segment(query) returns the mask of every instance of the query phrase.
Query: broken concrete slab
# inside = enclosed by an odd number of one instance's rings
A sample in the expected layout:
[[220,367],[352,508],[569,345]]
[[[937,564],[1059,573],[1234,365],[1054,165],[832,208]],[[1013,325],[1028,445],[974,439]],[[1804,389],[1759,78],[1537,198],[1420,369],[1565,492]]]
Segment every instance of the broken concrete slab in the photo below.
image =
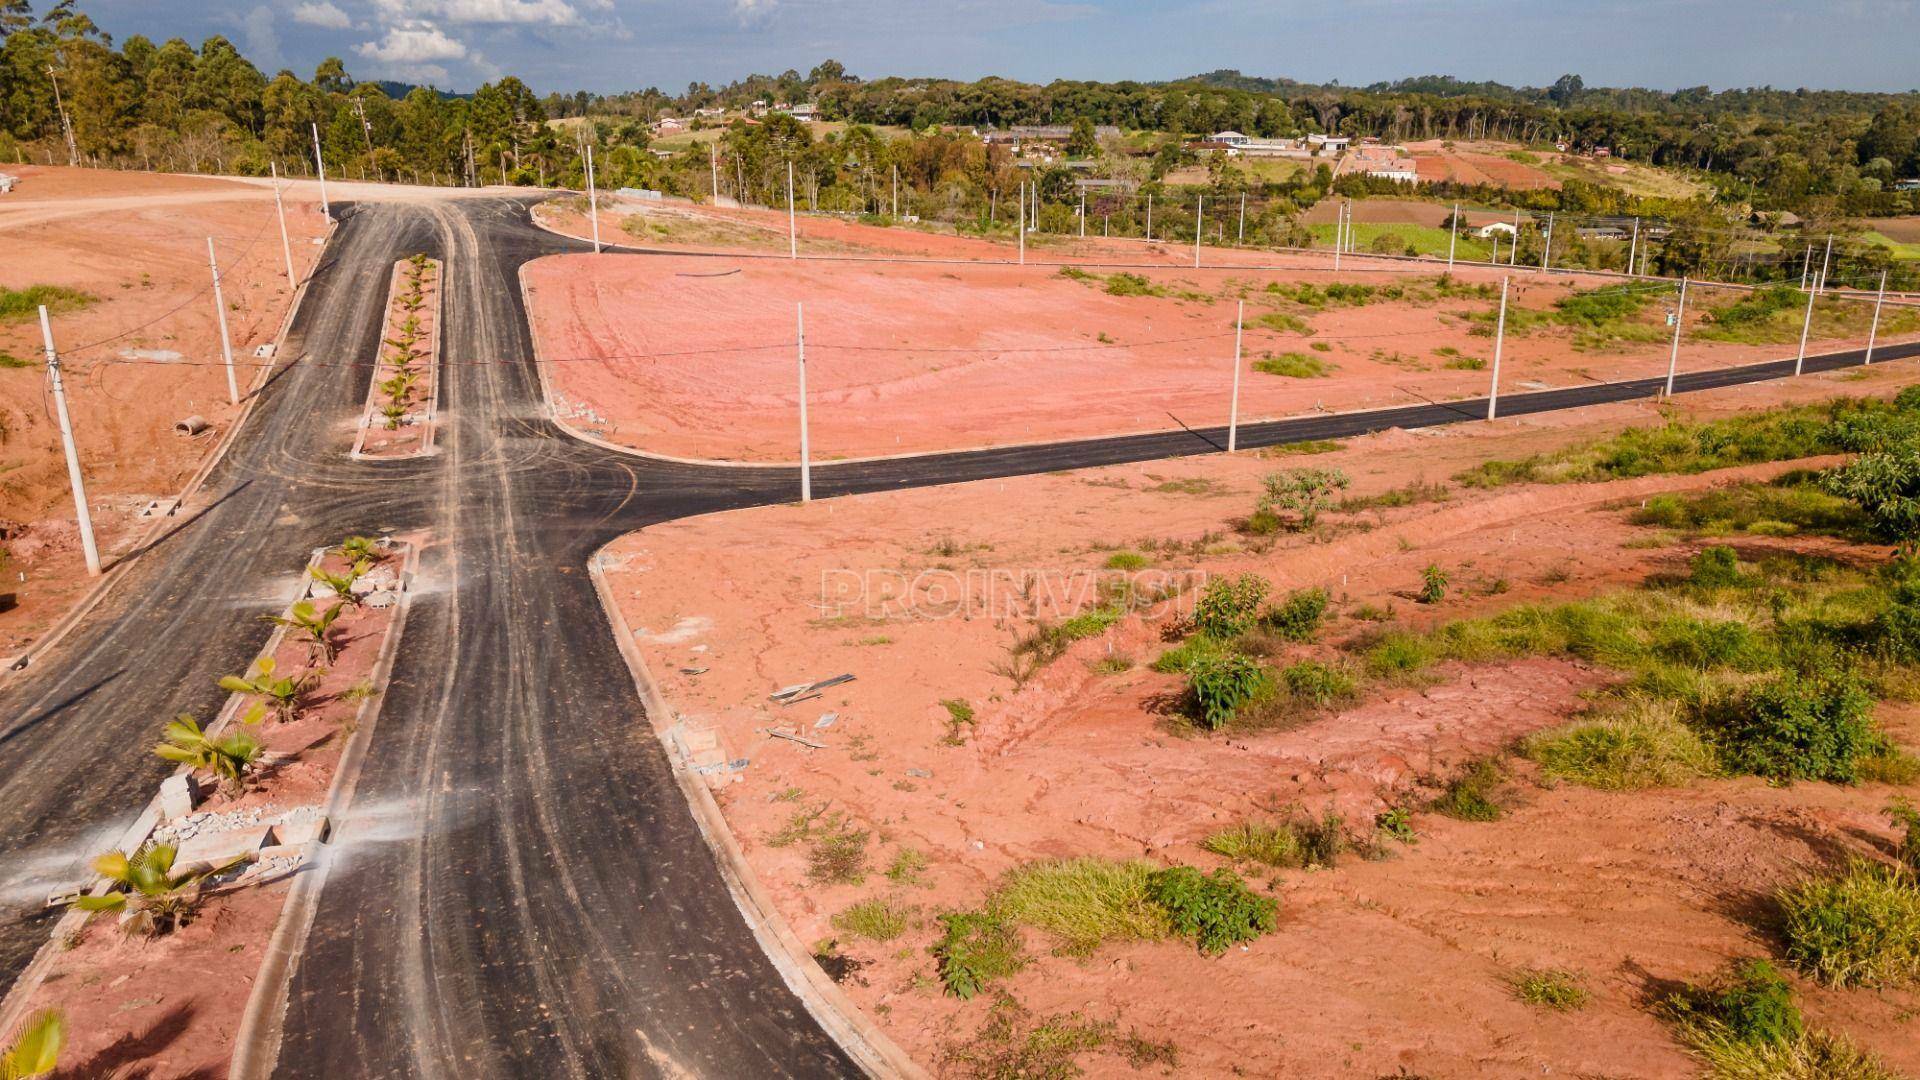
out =
[[161,783],[159,795],[160,801],[160,821],[165,822],[184,817],[192,813],[200,798],[199,786],[191,773],[184,773],[169,777]]
[[238,860],[257,858],[262,849],[275,844],[274,828],[270,826],[256,826],[248,828],[198,834],[181,842],[177,850],[174,863],[176,870],[192,865],[220,866]]

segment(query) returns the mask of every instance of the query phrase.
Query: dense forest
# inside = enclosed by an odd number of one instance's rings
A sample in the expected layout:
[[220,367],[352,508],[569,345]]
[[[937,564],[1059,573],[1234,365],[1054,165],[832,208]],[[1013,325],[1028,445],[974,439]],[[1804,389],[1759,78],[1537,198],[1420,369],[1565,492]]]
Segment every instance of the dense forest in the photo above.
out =
[[[1850,219],[1920,211],[1920,192],[1896,190],[1896,181],[1920,175],[1920,95],[1822,91],[1590,89],[1575,75],[1539,89],[1426,77],[1356,88],[1250,77],[1223,70],[1171,83],[856,78],[831,59],[812,69],[669,93],[654,89],[611,95],[535,92],[509,76],[465,94],[355,80],[339,59],[327,58],[310,77],[259,71],[225,37],[157,43],[137,34],[117,43],[71,0],[34,9],[33,0],[0,0],[0,161],[76,162],[106,167],[254,174],[312,174],[316,140],[334,176],[444,184],[584,185],[583,147],[595,143],[599,183],[783,206],[787,163],[795,165],[797,196],[809,209],[879,215],[908,214],[970,228],[1004,228],[1007,204],[1025,181],[1041,190],[1041,226],[1071,228],[1075,178],[1086,176],[1057,165],[1030,169],[975,137],[973,129],[1047,123],[1076,126],[1073,153],[1095,160],[1094,175],[1127,181],[1128,200],[1102,197],[1101,214],[1130,222],[1143,195],[1161,198],[1167,236],[1179,234],[1179,206],[1198,196],[1252,199],[1249,243],[1302,243],[1298,214],[1326,197],[1415,193],[1400,184],[1309,169],[1283,181],[1258,181],[1224,157],[1198,158],[1182,144],[1192,136],[1230,127],[1259,137],[1329,132],[1389,139],[1486,139],[1592,147],[1703,179],[1712,196],[1686,202],[1631,197],[1614,188],[1574,181],[1546,191],[1427,184],[1418,195],[1544,214],[1646,216],[1675,227],[1657,254],[1661,270],[1737,276],[1798,257],[1800,240],[1786,237],[1757,259],[1751,224],[1790,210],[1811,230],[1845,232]],[[731,123],[716,143],[653,152],[648,124],[710,106],[742,107],[754,100],[815,103],[825,119],[849,122],[829,136],[777,114],[757,124]],[[1554,258],[1605,264],[1608,249],[1566,242]],[[1203,186],[1166,187],[1171,169],[1205,165]],[[1141,133],[1102,145],[1091,136],[1095,124]],[[1875,252],[1857,248],[1855,269],[1871,270]]]

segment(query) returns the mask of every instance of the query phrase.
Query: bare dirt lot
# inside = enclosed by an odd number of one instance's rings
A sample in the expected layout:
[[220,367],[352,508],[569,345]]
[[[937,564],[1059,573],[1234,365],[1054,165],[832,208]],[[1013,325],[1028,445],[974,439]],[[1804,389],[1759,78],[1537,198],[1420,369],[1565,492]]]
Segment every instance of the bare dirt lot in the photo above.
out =
[[1495,143],[1486,144],[1458,143],[1448,146],[1440,139],[1408,144],[1408,148],[1415,160],[1418,174],[1423,181],[1449,181],[1457,183],[1495,185],[1519,189],[1560,187],[1559,181],[1536,166],[1509,156],[1517,147]]
[[[667,456],[767,461],[797,458],[796,304],[804,304],[812,453],[826,460],[1226,423],[1231,399],[1235,301],[1247,301],[1240,413],[1242,421],[1485,395],[1489,385],[1499,275],[1488,269],[1462,269],[1445,282],[1424,266],[1358,271],[1136,270],[761,259],[562,256],[535,262],[524,271],[535,333],[560,417],[598,437]],[[1611,336],[1542,321],[1575,292],[1601,283],[1559,275],[1545,278],[1517,275],[1501,371],[1506,392],[1664,374],[1669,360],[1666,300],[1651,299]],[[1683,371],[1791,355],[1789,346],[1693,341],[1683,347]],[[1865,341],[1863,322],[1819,333],[1818,349]],[[1690,297],[1689,325],[1698,328],[1712,304],[1737,300],[1697,288]]]
[[[1010,870],[1031,860],[1082,856],[1223,865],[1198,844],[1212,830],[1293,804],[1363,822],[1411,788],[1571,715],[1612,675],[1580,661],[1538,659],[1446,666],[1431,684],[1367,695],[1360,703],[1269,730],[1201,737],[1169,720],[1176,677],[1145,668],[1164,648],[1156,611],[1086,637],[1018,689],[997,669],[1023,627],[1082,608],[1115,550],[1147,553],[1147,574],[1260,574],[1278,589],[1323,586],[1334,599],[1334,634],[1361,633],[1378,614],[1414,627],[1539,599],[1593,596],[1683,564],[1696,545],[1628,524],[1623,509],[1652,494],[1775,474],[1786,465],[1579,485],[1449,490],[1442,501],[1356,511],[1329,535],[1262,545],[1236,530],[1266,473],[1287,465],[1341,466],[1361,497],[1447,477],[1490,457],[1519,458],[1657,419],[1652,406],[1634,405],[1418,434],[1386,432],[1311,457],[1215,456],[740,512],[666,524],[621,539],[602,555],[613,591],[680,725],[718,739],[718,796],[755,869],[802,941],[816,942],[855,1000],[918,1060],[956,1076],[999,1042],[985,1034],[1009,1007],[989,992],[965,1003],[942,993],[929,954],[941,913],[973,907]],[[1143,1062],[1195,1075],[1688,1076],[1699,1070],[1647,1006],[1670,987],[1772,946],[1752,914],[1756,899],[1809,869],[1885,843],[1885,785],[1776,787],[1730,778],[1625,794],[1544,784],[1521,762],[1501,821],[1475,823],[1416,813],[1417,842],[1382,858],[1259,879],[1281,905],[1277,932],[1212,960],[1175,941],[1136,941],[1065,955],[1029,934],[1030,966],[999,984],[1026,1011],[1020,1023],[1111,1022],[1113,1036],[1077,1055],[1091,1075],[1128,1075]],[[1920,1049],[1908,1036],[1913,992],[1830,992],[1796,981],[1808,1013],[1901,1069],[1920,1068]],[[1679,406],[1701,417],[1850,392],[1887,393],[1917,377],[1899,364],[1851,382],[1837,376],[1688,396]],[[1592,998],[1575,1012],[1548,1011],[1515,999],[1515,973],[1540,967],[1574,971]],[[863,874],[824,886],[817,875],[817,833],[859,834]],[[857,678],[789,708],[768,701],[773,689],[845,672]],[[1410,600],[1425,565],[1445,566],[1455,591],[1437,608]],[[902,915],[880,942],[846,912],[877,899]],[[1908,746],[1920,735],[1911,706],[1884,706],[1880,720]],[[775,727],[822,746],[767,735]]]
[[[52,327],[63,358],[69,406],[103,551],[130,541],[146,525],[134,515],[152,498],[173,497],[238,412],[229,403],[207,260],[206,237],[213,237],[222,262],[224,295],[243,394],[257,368],[253,349],[276,336],[291,300],[270,188],[202,178],[28,166],[15,168],[23,183],[0,201],[0,288],[19,290],[48,285],[81,293],[53,303]],[[58,432],[49,401],[37,315],[30,308],[0,323],[0,511],[12,560],[3,570],[18,606],[0,613],[0,656],[22,648],[63,612],[85,580]],[[288,195],[288,220],[297,275],[311,271],[325,227],[315,202]],[[196,438],[175,435],[172,425],[191,414],[205,417],[213,428]]]

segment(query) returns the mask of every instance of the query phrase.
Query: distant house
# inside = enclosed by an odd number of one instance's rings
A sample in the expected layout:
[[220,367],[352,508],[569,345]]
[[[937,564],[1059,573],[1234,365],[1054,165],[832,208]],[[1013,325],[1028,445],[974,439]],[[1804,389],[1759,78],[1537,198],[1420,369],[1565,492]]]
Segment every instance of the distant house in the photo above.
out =
[[818,119],[816,107],[808,102],[789,106],[777,107],[777,111],[783,112],[796,120],[807,123],[813,122]]
[[1316,133],[1307,135],[1307,144],[1312,149],[1329,151],[1337,153],[1346,150],[1352,141],[1349,137]]
[[723,107],[716,106],[712,107],[695,108],[694,115],[698,118],[707,119],[725,117],[727,110]]
[[1501,221],[1489,223],[1475,230],[1475,235],[1480,238],[1485,239],[1497,236],[1514,237],[1517,231],[1513,223]]
[[1594,226],[1577,228],[1576,233],[1581,239],[1619,241],[1626,241],[1631,237],[1628,229],[1613,225]]
[[[983,141],[990,144],[1009,144],[1017,148],[1023,143],[1064,143],[1072,139],[1072,127],[1067,125],[1014,125],[1004,131],[989,130],[981,135]],[[1107,139],[1120,135],[1119,129],[1112,125],[1097,125],[1094,129],[1095,139]]]
[[1911,191],[1920,190],[1920,178],[1906,179],[1898,180],[1893,183],[1893,191]]
[[687,124],[678,118],[670,117],[662,117],[654,124],[654,134],[659,135],[665,135],[677,133],[685,130]]
[[1227,130],[1214,133],[1206,141],[1237,147],[1249,144],[1253,140],[1248,136],[1237,131]]
[[1356,148],[1341,161],[1338,171],[1342,174],[1356,174],[1399,182],[1418,182],[1419,178],[1414,161],[1403,148],[1395,146],[1367,145]]
[[1610,147],[1600,146],[1594,148],[1592,152],[1595,158],[1605,159],[1613,156]]

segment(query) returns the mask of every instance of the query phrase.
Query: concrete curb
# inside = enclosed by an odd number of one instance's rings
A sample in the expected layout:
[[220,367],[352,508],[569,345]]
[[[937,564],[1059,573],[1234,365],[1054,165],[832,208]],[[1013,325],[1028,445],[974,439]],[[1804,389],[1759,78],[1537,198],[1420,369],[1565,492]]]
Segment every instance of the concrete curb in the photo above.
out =
[[[291,886],[242,1015],[228,1072],[233,1080],[269,1077],[277,1064],[292,977],[311,928],[330,862],[327,846],[321,845]],[[412,586],[418,566],[419,545],[410,542],[400,572],[401,598],[370,677],[378,691],[362,702],[354,717],[354,728],[328,792],[324,811],[329,822],[339,822],[351,801],[376,726],[414,592]]]
[[634,640],[632,629],[620,611],[596,552],[588,561],[589,573],[619,648],[628,665],[657,739],[735,902],[761,946],[786,983],[820,1025],[870,1076],[925,1080],[927,1073],[856,1007],[816,963],[764,891],[703,778],[689,770],[672,741],[673,714],[661,694]]
[[[170,517],[176,515],[230,450],[259,401],[259,391],[278,365],[288,334],[305,299],[314,274],[309,274],[300,284],[275,338],[275,363],[259,368],[247,392],[242,410],[229,426],[215,447],[187,481],[176,498],[172,513],[155,521],[131,550],[137,552],[148,548],[166,533]],[[10,659],[0,671],[0,684],[26,668],[44,652],[56,645],[96,607],[119,577],[129,558],[123,555],[109,566],[91,590],[33,645]],[[320,258],[315,265],[315,272],[325,257],[339,226],[338,219],[330,218]]]

